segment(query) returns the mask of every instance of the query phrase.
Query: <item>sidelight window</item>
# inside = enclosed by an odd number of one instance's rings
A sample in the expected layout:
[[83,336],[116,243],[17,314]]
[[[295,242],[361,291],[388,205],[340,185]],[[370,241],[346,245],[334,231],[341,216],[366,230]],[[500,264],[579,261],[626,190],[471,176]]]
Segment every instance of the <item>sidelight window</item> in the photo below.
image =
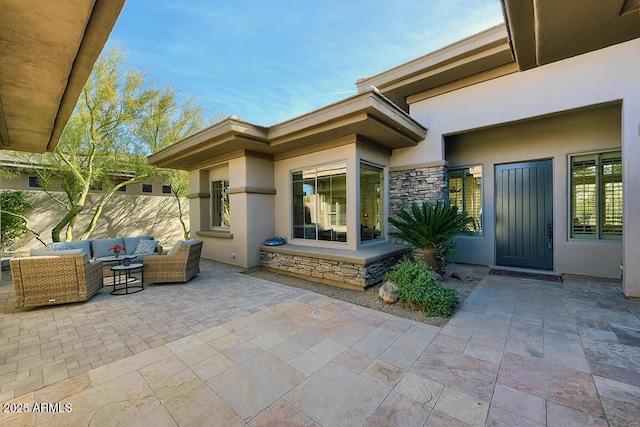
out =
[[483,230],[482,211],[482,166],[474,166],[468,168],[449,170],[448,174],[449,186],[449,198],[450,204],[458,207],[458,210],[466,213],[474,219],[473,223],[469,223],[467,227],[469,231],[476,235],[482,235]]

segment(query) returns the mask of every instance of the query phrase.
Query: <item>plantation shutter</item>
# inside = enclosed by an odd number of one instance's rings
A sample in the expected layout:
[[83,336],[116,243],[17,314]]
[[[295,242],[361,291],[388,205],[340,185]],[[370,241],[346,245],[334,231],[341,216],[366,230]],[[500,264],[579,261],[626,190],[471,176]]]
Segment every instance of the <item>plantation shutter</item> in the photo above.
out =
[[575,238],[618,239],[622,236],[622,165],[620,152],[606,153],[571,157],[571,205],[572,219],[571,236]]

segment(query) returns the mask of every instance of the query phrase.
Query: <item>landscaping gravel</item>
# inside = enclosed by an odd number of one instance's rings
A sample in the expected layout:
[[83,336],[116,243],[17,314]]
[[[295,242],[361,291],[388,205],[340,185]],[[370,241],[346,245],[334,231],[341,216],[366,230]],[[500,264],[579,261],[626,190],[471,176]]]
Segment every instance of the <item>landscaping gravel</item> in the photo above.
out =
[[[350,290],[311,281],[287,275],[259,269],[246,272],[250,275],[275,282],[300,288],[379,311],[440,327],[446,324],[448,317],[426,317],[423,312],[414,310],[404,303],[400,302],[390,305],[383,302],[378,296],[378,290],[383,283],[370,287],[363,291]],[[456,289],[461,305],[481,280],[489,271],[488,267],[459,264],[449,264],[445,275],[442,284],[448,287]]]

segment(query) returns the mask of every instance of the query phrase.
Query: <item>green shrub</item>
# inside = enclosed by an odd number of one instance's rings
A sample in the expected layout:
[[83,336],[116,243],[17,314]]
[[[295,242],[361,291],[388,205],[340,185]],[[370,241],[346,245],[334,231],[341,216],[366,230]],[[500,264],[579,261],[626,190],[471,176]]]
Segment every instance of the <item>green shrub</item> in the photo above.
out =
[[0,236],[2,243],[3,251],[16,244],[20,244],[27,230],[27,224],[24,218],[24,214],[33,206],[24,194],[19,191],[2,191],[0,194],[0,208],[3,212],[0,217]]
[[419,306],[428,317],[444,317],[452,315],[459,302],[457,294],[455,290],[441,285],[432,275],[432,271],[425,262],[414,262],[409,260],[405,260],[392,267],[390,271],[385,277],[386,280],[394,282],[398,288],[400,300]]

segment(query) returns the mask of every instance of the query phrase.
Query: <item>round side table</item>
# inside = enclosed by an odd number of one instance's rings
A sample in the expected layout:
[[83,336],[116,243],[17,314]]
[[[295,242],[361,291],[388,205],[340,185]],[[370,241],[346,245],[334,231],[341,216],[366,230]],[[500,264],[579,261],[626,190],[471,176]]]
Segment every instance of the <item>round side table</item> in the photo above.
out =
[[[144,290],[144,277],[143,264],[139,263],[133,263],[128,265],[116,265],[110,268],[113,274],[113,291],[111,291],[111,295],[124,295],[139,292]],[[132,273],[137,270],[140,271],[141,276],[139,285],[130,285],[130,283],[135,282],[135,278],[132,277]],[[124,283],[123,280],[123,275],[124,277]]]

